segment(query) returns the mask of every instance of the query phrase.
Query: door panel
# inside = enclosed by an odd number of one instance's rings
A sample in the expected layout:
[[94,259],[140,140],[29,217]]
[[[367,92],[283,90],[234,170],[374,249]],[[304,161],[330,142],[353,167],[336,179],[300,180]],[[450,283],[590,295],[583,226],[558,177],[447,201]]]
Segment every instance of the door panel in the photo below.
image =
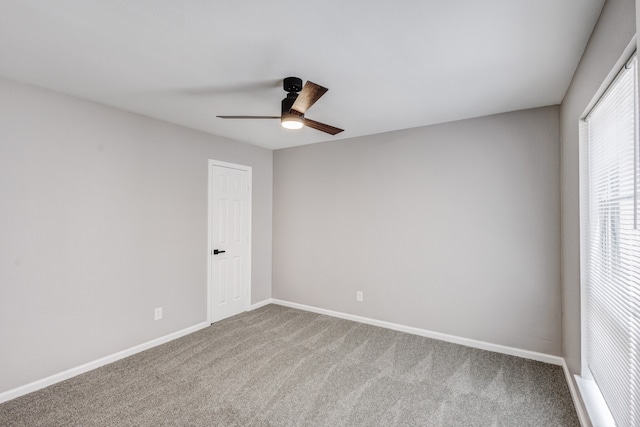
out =
[[[247,310],[249,306],[250,294],[250,195],[250,171],[214,165],[212,171],[211,228],[211,276],[212,282],[211,321],[214,322]],[[222,252],[214,254],[215,249]]]

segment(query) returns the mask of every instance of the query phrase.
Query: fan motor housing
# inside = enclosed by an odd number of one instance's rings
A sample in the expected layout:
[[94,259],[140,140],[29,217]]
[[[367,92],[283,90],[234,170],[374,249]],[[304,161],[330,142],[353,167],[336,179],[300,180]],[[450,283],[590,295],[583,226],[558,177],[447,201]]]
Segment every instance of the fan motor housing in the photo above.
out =
[[300,78],[294,77],[288,77],[283,80],[283,87],[286,92],[293,93],[299,92],[303,89],[302,81]]

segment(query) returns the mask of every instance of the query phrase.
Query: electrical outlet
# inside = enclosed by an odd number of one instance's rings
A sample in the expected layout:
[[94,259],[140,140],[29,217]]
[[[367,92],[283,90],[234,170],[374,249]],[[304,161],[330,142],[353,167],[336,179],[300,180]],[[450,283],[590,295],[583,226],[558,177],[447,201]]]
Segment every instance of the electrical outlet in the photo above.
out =
[[356,294],[356,298],[358,302],[363,302],[363,292],[361,291],[357,291]]
[[162,307],[157,307],[159,308],[155,308],[154,315],[154,320],[161,320],[162,318]]

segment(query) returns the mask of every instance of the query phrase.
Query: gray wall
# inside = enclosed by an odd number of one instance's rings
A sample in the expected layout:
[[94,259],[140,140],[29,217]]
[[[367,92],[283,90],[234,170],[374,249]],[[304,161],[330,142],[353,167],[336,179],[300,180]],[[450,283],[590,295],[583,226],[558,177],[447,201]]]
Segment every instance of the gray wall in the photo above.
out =
[[[252,300],[262,301],[271,295],[272,152],[40,89],[0,80],[0,353],[0,393],[22,385],[185,328],[206,321],[207,255],[207,192],[208,158],[253,166],[253,237]],[[164,306],[164,320],[153,321],[153,309]]]
[[563,351],[569,370],[575,374],[580,373],[581,355],[580,294],[579,186],[579,147],[578,123],[588,105],[615,65],[636,32],[635,0],[607,0],[603,10],[561,106],[562,178],[562,269],[563,291]]
[[[273,297],[309,305],[483,341],[556,355],[561,355],[560,208],[559,107],[546,107],[365,137],[280,150],[274,152]],[[356,303],[356,290],[364,290],[364,302]]]

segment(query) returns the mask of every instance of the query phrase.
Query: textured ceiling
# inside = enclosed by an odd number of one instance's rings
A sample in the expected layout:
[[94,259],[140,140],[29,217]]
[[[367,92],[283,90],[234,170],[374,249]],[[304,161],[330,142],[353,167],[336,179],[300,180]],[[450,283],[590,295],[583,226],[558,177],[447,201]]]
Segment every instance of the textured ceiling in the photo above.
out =
[[[352,0],[297,1],[225,0],[0,0],[0,76],[28,83],[256,145],[274,149],[383,132],[527,108],[560,103],[605,0],[402,0],[392,1]],[[305,116],[346,130],[334,137],[312,129],[284,130],[277,120],[220,120],[215,115],[279,115],[283,92],[280,80],[288,75],[310,80],[331,89]]]

